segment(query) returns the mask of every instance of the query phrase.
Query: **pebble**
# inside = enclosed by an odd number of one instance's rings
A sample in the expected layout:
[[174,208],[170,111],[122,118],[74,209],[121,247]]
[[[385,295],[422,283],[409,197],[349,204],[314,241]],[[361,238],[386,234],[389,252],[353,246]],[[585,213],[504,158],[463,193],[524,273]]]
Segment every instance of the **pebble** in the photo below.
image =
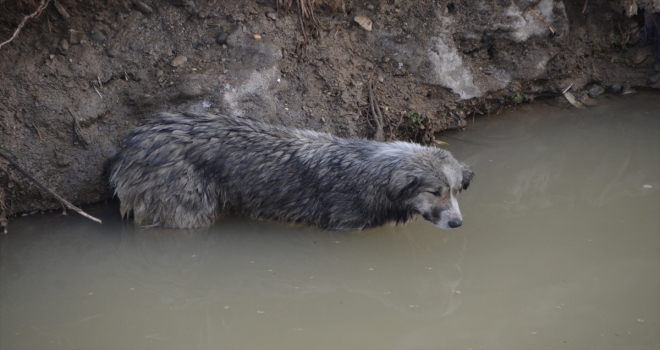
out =
[[98,32],[95,32],[91,34],[90,38],[94,41],[100,43],[106,40],[106,38],[102,33]]
[[146,15],[152,13],[153,11],[153,9],[151,7],[140,1],[136,1],[134,4],[135,8],[142,13]]
[[595,106],[599,103],[597,101],[589,97],[585,96],[584,97],[579,99],[579,101],[583,104],[587,106]]
[[589,88],[588,93],[589,97],[593,97],[592,98],[600,95],[604,93],[605,91],[605,89],[601,86],[596,84]]
[[614,83],[616,84],[611,85],[609,89],[611,90],[609,91],[616,93],[620,91],[622,87],[623,86],[619,83]]
[[277,19],[277,17],[276,13],[272,12],[267,12],[266,16],[270,19],[274,21],[278,20]]
[[254,39],[259,40],[263,39],[262,38],[260,34],[254,34]]
[[64,51],[65,49],[65,51],[69,49],[69,43],[66,39],[62,39],[59,44],[60,44],[60,46]]
[[172,61],[170,66],[177,67],[183,64],[187,61],[187,57],[182,55],[177,55]]
[[70,17],[65,7],[56,1],[55,0],[54,5],[55,7],[64,20],[68,20]]
[[632,94],[636,92],[632,87],[630,83],[626,82],[627,83],[624,83],[622,94],[626,95],[627,94]]
[[373,23],[368,17],[364,16],[355,16],[354,19],[354,21],[360,25],[364,30],[368,31],[372,31],[372,27]]
[[228,34],[223,32],[224,33],[220,33],[216,39],[216,43],[220,44],[221,45],[226,44],[228,36]]
[[632,60],[635,65],[638,65],[644,62],[648,56],[649,55],[645,52],[640,50],[634,55]]
[[128,1],[124,1],[119,8],[120,13],[129,14],[131,11],[130,3]]
[[106,50],[107,57],[108,56],[112,58],[119,56],[119,52],[117,50],[109,48],[109,49]]
[[246,18],[243,14],[231,14],[227,15],[227,20],[231,22],[243,22],[247,19]]

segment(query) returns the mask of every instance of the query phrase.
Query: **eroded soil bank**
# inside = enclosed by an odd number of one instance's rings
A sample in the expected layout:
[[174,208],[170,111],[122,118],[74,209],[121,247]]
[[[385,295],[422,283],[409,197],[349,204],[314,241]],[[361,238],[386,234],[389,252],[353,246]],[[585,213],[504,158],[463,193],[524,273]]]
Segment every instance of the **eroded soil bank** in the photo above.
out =
[[[295,6],[287,12],[272,0],[206,1],[86,1],[64,0],[50,3],[40,16],[28,22],[18,36],[0,49],[0,147],[35,178],[76,204],[103,201],[112,196],[104,173],[126,132],[159,111],[190,110],[246,116],[348,136],[373,137],[378,134],[368,87],[373,86],[373,105],[381,107],[382,138],[432,143],[434,132],[461,127],[474,116],[496,113],[503,108],[539,98],[552,98],[570,107],[561,93],[567,88],[585,104],[598,103],[589,97],[604,93],[627,93],[642,88],[660,89],[660,74],[657,9],[648,8],[629,18],[621,7],[605,0],[583,2],[548,0],[515,0],[329,1],[314,5],[314,18],[301,16]],[[0,160],[0,221],[17,214],[59,208],[59,204]],[[8,40],[25,15],[34,11],[37,3],[0,0],[0,40]],[[372,22],[370,32],[354,20],[359,15]]]

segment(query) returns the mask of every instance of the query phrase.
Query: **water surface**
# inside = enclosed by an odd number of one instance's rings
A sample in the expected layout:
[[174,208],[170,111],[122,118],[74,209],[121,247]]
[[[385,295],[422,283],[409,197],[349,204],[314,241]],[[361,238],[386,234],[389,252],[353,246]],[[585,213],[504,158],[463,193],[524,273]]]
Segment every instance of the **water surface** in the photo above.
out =
[[0,237],[0,348],[129,348],[133,349],[202,348],[463,348],[559,348],[574,349],[659,348],[660,340],[660,95],[640,94],[618,98],[602,97],[599,105],[586,110],[564,109],[543,104],[523,106],[507,114],[477,118],[464,132],[439,134],[456,157],[468,163],[478,176],[459,199],[464,218],[463,228],[445,232],[420,219],[403,226],[378,228],[357,232],[324,231],[310,227],[227,216],[210,229],[187,231],[139,228],[120,219],[116,202],[85,208],[105,222],[100,226],[77,215],[39,214],[12,220],[9,235]]

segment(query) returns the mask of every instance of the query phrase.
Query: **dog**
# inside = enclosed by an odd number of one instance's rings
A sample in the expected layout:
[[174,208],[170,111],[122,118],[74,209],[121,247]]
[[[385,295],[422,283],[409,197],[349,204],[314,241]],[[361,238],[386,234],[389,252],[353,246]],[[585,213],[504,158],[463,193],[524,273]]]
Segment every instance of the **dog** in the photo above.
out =
[[459,192],[468,188],[474,174],[466,165],[459,162],[446,150],[404,142],[384,142],[355,138],[341,138],[325,133],[270,124],[252,118],[192,113],[159,113],[156,118],[133,130],[124,141],[124,147],[117,155],[110,169],[110,183],[121,203],[120,210],[122,217],[132,214],[138,225],[186,229],[210,226],[216,221],[221,210],[227,207],[256,218],[305,223],[333,230],[359,230],[391,223],[404,223],[418,214],[441,229],[457,228],[463,223],[456,197]]

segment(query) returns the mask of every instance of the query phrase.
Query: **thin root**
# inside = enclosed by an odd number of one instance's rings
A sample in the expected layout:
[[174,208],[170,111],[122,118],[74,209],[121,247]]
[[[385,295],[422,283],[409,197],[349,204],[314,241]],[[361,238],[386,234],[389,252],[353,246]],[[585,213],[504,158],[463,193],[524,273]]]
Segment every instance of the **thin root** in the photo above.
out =
[[41,0],[41,2],[38,8],[32,14],[25,16],[14,32],[14,34],[7,40],[1,43],[0,44],[0,48],[6,44],[7,44],[15,39],[18,35],[21,30],[29,19],[39,16],[44,9],[46,8],[50,1],[51,0]]

